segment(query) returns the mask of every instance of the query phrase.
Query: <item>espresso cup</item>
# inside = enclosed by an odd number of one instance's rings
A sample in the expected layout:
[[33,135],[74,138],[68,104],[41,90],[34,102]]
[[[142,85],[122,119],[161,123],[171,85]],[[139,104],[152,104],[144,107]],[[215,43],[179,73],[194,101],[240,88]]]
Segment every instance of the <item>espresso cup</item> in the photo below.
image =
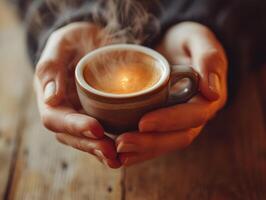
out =
[[[198,73],[194,71],[192,67],[184,65],[170,65],[166,59],[159,53],[152,49],[138,45],[126,44],[115,44],[99,48],[89,53],[82,58],[77,65],[75,72],[75,77],[78,95],[82,106],[85,111],[89,116],[93,117],[99,121],[107,132],[111,134],[120,134],[124,132],[133,131],[138,129],[138,123],[142,116],[147,113],[156,109],[186,102],[194,96],[198,92],[199,78]],[[117,65],[123,63],[124,69],[129,70],[132,62],[139,67],[148,66],[148,68],[137,70],[133,69],[131,70],[140,74],[130,74],[132,77],[127,78],[130,89],[128,93],[124,90],[120,93],[115,90],[119,86],[119,81],[116,76],[112,77],[112,73],[108,74],[108,70],[102,70],[100,66]],[[96,83],[95,79],[100,83],[102,78],[104,85],[99,84],[107,90],[101,90],[91,83]],[[93,71],[98,69],[98,73],[93,76],[87,74],[86,70]],[[138,91],[131,90],[132,86],[137,85],[132,89],[141,87],[143,81],[144,88]],[[186,86],[180,89],[180,84],[186,82]],[[111,76],[110,79],[106,79],[106,75]],[[110,91],[109,88],[116,88]],[[90,78],[92,81],[90,84]]]

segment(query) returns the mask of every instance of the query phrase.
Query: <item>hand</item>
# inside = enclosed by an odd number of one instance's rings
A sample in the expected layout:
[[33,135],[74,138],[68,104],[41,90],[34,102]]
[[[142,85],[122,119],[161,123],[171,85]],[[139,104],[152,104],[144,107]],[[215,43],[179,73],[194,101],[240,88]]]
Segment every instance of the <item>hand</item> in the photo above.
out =
[[116,143],[120,159],[123,165],[127,166],[156,157],[173,150],[185,148],[193,142],[209,119],[211,119],[225,104],[227,97],[227,60],[223,48],[214,35],[207,27],[193,22],[185,22],[172,27],[167,33],[163,41],[158,47],[158,51],[162,53],[172,64],[184,64],[192,66],[201,75],[200,86],[200,90],[199,94],[186,103],[167,108],[163,108],[147,114],[143,116],[139,123],[139,132],[123,134],[117,138]]
[[75,67],[79,59],[88,52],[98,47],[101,43],[100,39],[101,31],[99,27],[88,23],[80,22],[73,23],[62,28],[53,33],[48,40],[40,59],[36,67],[36,71],[34,79],[34,84],[37,95],[38,105],[42,121],[45,127],[56,133],[56,137],[60,142],[96,156],[101,161],[108,165],[109,167],[116,168],[120,167],[120,163],[117,159],[116,149],[113,140],[105,136],[103,128],[98,121],[87,115],[83,114],[77,94],[74,79],[74,73]]

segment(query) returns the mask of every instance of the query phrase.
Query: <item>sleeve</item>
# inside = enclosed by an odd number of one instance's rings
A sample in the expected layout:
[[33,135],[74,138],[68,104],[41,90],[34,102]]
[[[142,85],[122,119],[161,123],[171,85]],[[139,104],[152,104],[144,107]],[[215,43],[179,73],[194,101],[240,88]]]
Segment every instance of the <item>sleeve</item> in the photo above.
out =
[[[26,25],[27,35],[27,41],[31,59],[35,62],[37,61],[46,41],[51,33],[63,25],[76,21],[95,21],[97,17],[97,22],[104,26],[110,24],[117,24],[114,29],[118,37],[127,34],[125,42],[132,42],[139,43],[149,46],[155,46],[168,28],[177,23],[184,21],[193,21],[198,22],[207,26],[215,33],[225,48],[231,65],[238,66],[259,65],[265,61],[266,45],[266,24],[264,20],[266,19],[266,3],[262,0],[255,0],[251,1],[247,0],[157,0],[151,1],[133,0],[51,0],[13,0],[19,5],[21,13]],[[144,9],[133,2],[138,2],[143,5]],[[113,23],[113,19],[114,17],[117,23]],[[129,37],[134,38],[130,41],[128,39]],[[114,2],[110,5],[106,2]],[[159,29],[157,22],[159,20]]]
[[228,53],[243,54],[244,49],[249,50],[250,58],[249,62],[255,65],[261,64],[261,62],[266,62],[265,57],[266,50],[265,46],[266,42],[266,25],[265,21],[266,17],[266,2],[263,0],[255,0],[253,1],[245,0],[179,0],[161,0],[161,10],[158,15],[162,29],[162,34],[170,27],[175,24],[184,21],[193,21],[198,22],[207,26],[213,31],[224,45]]
[[[100,14],[104,8],[104,0],[43,0],[14,0],[19,10],[20,15],[23,20],[24,21],[27,33],[26,39],[30,58],[35,65],[39,58],[39,57],[50,34],[59,28],[69,23],[76,21],[93,21],[97,20],[97,23],[105,23],[101,19]],[[96,20],[95,16],[99,16]]]
[[162,30],[160,37],[173,25],[185,21],[192,21],[200,23],[209,27],[216,35],[225,48],[229,63],[229,96],[232,96],[239,85],[238,81],[243,74],[262,66],[266,63],[266,22],[266,2],[263,0],[255,0],[251,1],[247,0],[160,0],[161,4],[160,9],[156,8],[152,10],[159,17]]
[[26,26],[27,36],[27,43],[30,57],[34,64],[37,62],[47,40],[50,34],[59,28],[69,23],[76,21],[90,21],[102,26],[112,39],[114,43],[132,43],[145,44],[155,38],[159,31],[157,20],[152,13],[147,11],[146,6],[142,6],[148,2],[136,0],[11,0],[16,2],[20,11],[21,16],[24,20]]

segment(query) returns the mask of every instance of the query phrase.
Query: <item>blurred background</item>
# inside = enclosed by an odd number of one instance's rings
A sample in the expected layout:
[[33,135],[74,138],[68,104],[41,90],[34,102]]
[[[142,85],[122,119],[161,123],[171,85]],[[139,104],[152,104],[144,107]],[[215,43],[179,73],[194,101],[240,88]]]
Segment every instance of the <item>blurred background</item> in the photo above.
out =
[[57,143],[52,133],[48,133],[41,125],[35,102],[32,86],[33,69],[29,61],[25,44],[25,37],[24,28],[17,14],[14,6],[7,1],[1,0],[0,3],[0,199],[28,199],[26,200],[42,199],[119,199],[120,183],[120,171],[115,171],[111,172],[95,160],[87,155],[77,152]]
[[6,0],[0,0],[0,199],[48,200],[53,199],[57,200],[80,199],[89,200],[93,199],[100,200],[112,199],[117,200],[155,200],[160,199],[203,200],[207,199],[218,200],[241,200],[245,199],[252,200],[266,200],[266,83],[266,66],[251,73],[244,74],[243,81],[240,82],[240,89],[236,92],[234,100],[213,120],[209,124],[196,142],[187,149],[181,152],[174,152],[158,159],[125,169],[113,170],[107,168],[91,157],[85,154],[66,147],[56,142],[52,133],[44,129],[41,124],[36,106],[32,83],[33,70],[28,58],[24,42],[25,38],[24,27],[16,13],[16,9]]

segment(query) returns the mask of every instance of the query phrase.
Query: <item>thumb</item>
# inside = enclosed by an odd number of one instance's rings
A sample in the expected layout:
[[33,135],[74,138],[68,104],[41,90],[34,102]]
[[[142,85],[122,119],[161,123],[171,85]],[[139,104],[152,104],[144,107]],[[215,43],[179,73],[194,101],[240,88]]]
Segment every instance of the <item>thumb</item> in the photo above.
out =
[[44,61],[46,62],[39,63],[37,66],[36,72],[37,76],[37,81],[38,79],[42,88],[43,95],[43,99],[45,103],[51,106],[54,106],[60,104],[64,98],[65,94],[65,76],[66,74],[62,67],[60,67],[58,63],[57,65],[55,62],[49,61]]
[[222,77],[224,72],[223,72],[222,68],[223,68],[218,54],[215,50],[213,52],[209,50],[209,51],[199,53],[199,55],[195,56],[194,55],[193,64],[195,66],[197,66],[199,73],[201,77],[200,84],[200,90],[205,97],[211,101],[215,101],[219,99],[221,95],[222,91]]
[[223,49],[215,37],[210,31],[208,32],[204,31],[202,34],[198,34],[193,37],[188,43],[188,48],[190,52],[192,59],[192,63],[197,69],[201,77],[200,84],[200,90],[205,98],[211,101],[216,101],[221,97],[223,89],[226,83],[226,73],[227,63],[225,54]]
[[55,106],[62,102],[64,98],[66,89],[65,81],[66,81],[67,70],[66,67],[72,57],[71,56],[74,50],[66,48],[69,47],[65,44],[64,35],[62,32],[58,31],[53,33],[49,38],[38,63],[36,69],[37,80],[39,80],[41,85],[43,94],[42,95],[46,104],[53,106]]

